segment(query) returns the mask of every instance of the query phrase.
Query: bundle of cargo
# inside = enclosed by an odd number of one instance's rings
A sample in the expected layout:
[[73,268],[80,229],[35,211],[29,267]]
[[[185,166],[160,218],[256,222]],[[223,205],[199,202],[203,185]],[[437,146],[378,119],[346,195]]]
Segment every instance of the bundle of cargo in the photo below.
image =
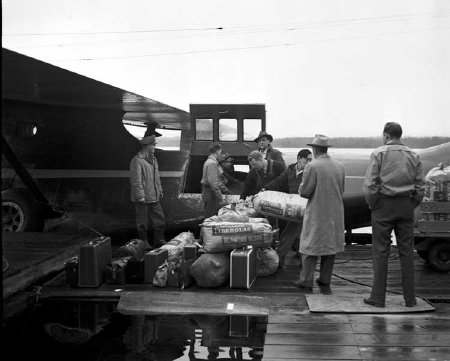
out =
[[218,221],[217,215],[206,219],[202,224],[200,236],[203,244],[203,248],[206,253],[213,253],[228,252],[238,248],[247,246],[260,247],[269,247],[273,238],[272,228],[265,218],[255,219],[250,218],[248,222],[222,222]]
[[430,170],[425,177],[426,188],[425,192],[425,196],[424,200],[434,201],[441,202],[446,201],[450,201],[450,166],[444,166],[441,162],[438,167],[435,167]]
[[290,221],[302,222],[305,209],[308,200],[306,198],[302,198],[299,194],[290,194],[274,191],[265,191],[257,194],[252,198],[253,206],[257,212],[265,216],[273,217]]
[[146,251],[145,242],[139,239],[133,239],[128,242],[120,247],[117,251],[117,256],[118,258],[129,257],[134,257],[136,258],[143,257]]
[[219,209],[218,214],[220,221],[237,222],[247,222],[249,217],[250,218],[258,217],[258,212],[254,209],[253,204],[250,197],[249,197],[248,201],[237,203],[232,203],[225,206]]
[[214,254],[204,254],[197,259],[190,267],[190,273],[195,280],[198,286],[206,288],[212,288],[221,286],[228,281],[230,274],[230,259],[229,254],[218,253]]
[[278,254],[274,249],[270,248],[266,248],[264,249],[260,249],[258,255],[259,260],[258,261],[258,267],[257,276],[269,276],[276,273],[278,268],[279,262],[279,258]]
[[183,252],[184,247],[188,244],[193,244],[195,240],[194,236],[192,232],[183,232],[178,235],[159,248],[164,250],[164,249],[168,251],[168,261],[176,261],[182,258]]

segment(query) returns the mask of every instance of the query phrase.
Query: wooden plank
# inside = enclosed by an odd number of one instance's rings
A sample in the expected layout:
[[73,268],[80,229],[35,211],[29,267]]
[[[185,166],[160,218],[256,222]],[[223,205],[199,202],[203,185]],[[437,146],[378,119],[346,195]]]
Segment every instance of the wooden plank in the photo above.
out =
[[316,359],[325,360],[323,359],[332,360],[361,360],[361,355],[357,346],[334,346],[318,345],[310,346],[288,345],[269,345],[264,347],[264,360],[272,358],[277,360],[290,359],[305,359],[318,360]]
[[192,314],[215,315],[235,315],[258,316],[267,316],[269,313],[269,308],[255,305],[256,296],[247,298],[243,296],[230,297],[220,300],[214,296],[213,300],[209,295],[199,294],[195,294],[195,302],[189,302],[187,298],[182,294],[165,294],[165,295],[149,292],[126,292],[122,294],[118,305],[116,311],[120,313],[129,315],[142,314],[150,315],[155,314]]
[[449,360],[450,356],[450,347],[414,347],[396,346],[386,347],[360,346],[359,349],[364,359],[377,360],[384,360],[388,357],[392,357],[394,354],[396,360],[405,360],[409,361],[422,360]]
[[450,334],[450,323],[446,320],[436,320],[429,322],[421,322],[417,320],[406,320],[395,322],[389,319],[385,319],[374,323],[370,322],[366,323],[352,322],[351,324],[352,328],[355,333],[366,333],[373,334],[377,333],[386,334],[412,334],[416,335],[421,334]]
[[302,346],[315,345],[336,345],[343,346],[347,345],[352,346],[357,345],[356,340],[353,334],[343,333],[345,334],[337,333],[324,332],[320,333],[285,334],[266,334],[265,341],[265,345],[298,345]]
[[423,233],[432,232],[450,232],[450,221],[435,221],[419,220],[418,224],[419,228],[419,231]]
[[308,311],[310,310],[303,311],[299,311],[294,308],[287,308],[281,309],[274,311],[271,307],[269,318],[269,323],[288,323],[292,324],[307,323],[312,323],[316,322],[321,323],[349,323],[348,315],[321,314],[313,314]]
[[342,333],[353,333],[352,325],[348,324],[332,324],[328,323],[320,324],[322,323],[300,324],[279,324],[269,323],[267,327],[267,334],[292,334],[315,333],[331,332]]
[[382,333],[380,334],[354,334],[355,344],[361,346],[399,346],[422,347],[445,347],[449,344],[450,336],[449,334],[422,334],[418,335],[409,333],[407,334],[398,334]]

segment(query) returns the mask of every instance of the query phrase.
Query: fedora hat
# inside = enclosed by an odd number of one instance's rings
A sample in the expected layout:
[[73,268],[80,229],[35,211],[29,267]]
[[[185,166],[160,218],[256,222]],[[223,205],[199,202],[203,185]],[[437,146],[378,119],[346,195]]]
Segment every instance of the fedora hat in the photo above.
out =
[[151,136],[151,135],[155,135],[157,137],[162,136],[162,134],[156,131],[156,124],[154,123],[147,123],[147,128],[144,137]]
[[156,140],[155,135],[149,135],[151,136],[146,136],[139,140],[140,144],[145,145],[152,144],[156,144]]
[[308,143],[307,145],[310,146],[315,147],[313,146],[320,147],[331,147],[334,145],[329,144],[329,139],[327,136],[320,134],[316,134],[314,138],[313,139],[312,143]]
[[260,138],[265,137],[270,141],[268,142],[272,142],[273,140],[273,139],[272,135],[269,134],[265,131],[260,131],[260,132],[257,138],[254,139],[254,142],[259,142]]

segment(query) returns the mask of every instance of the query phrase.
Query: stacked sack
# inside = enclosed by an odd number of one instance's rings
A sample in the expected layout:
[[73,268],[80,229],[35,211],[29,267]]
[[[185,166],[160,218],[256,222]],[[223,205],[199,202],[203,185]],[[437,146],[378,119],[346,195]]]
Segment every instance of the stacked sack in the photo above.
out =
[[433,168],[426,174],[425,179],[426,188],[424,201],[450,201],[450,166],[444,166],[441,162],[438,167]]
[[229,279],[230,265],[230,252],[237,248],[252,246],[252,247],[266,249],[270,247],[273,239],[273,233],[272,228],[266,218],[256,218],[257,213],[253,208],[250,203],[242,203],[236,204],[234,203],[223,207],[219,210],[218,215],[205,219],[201,226],[200,239],[203,249],[206,254],[202,255],[191,267],[191,273],[199,286],[204,287],[217,287],[226,283]]

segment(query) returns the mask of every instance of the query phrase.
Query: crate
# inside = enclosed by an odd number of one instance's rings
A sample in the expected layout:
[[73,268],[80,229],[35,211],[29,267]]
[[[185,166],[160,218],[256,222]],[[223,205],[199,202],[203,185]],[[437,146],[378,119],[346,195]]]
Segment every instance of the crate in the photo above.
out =
[[438,232],[450,232],[450,202],[432,201],[425,201],[427,202],[422,202],[420,207],[422,215],[422,219],[418,221],[418,225],[419,231],[423,233]]

